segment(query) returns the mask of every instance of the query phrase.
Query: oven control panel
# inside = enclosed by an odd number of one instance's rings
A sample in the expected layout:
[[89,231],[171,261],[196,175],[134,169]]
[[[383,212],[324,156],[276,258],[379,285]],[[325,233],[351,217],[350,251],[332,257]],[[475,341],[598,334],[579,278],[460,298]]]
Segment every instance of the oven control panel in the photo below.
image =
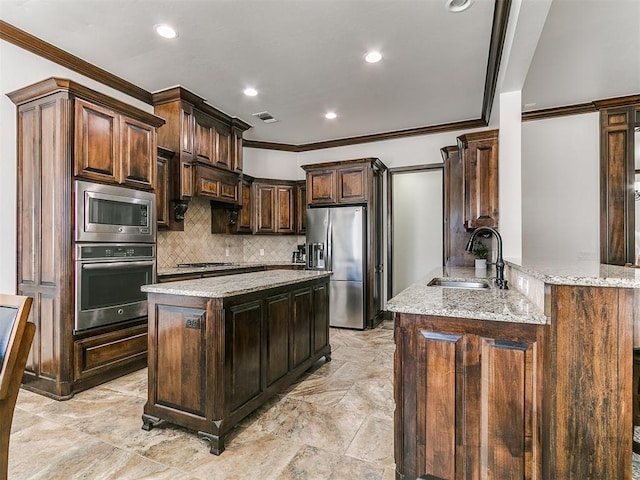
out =
[[77,245],[77,260],[94,260],[120,258],[134,259],[151,258],[155,257],[155,246],[148,244],[89,244],[85,245]]

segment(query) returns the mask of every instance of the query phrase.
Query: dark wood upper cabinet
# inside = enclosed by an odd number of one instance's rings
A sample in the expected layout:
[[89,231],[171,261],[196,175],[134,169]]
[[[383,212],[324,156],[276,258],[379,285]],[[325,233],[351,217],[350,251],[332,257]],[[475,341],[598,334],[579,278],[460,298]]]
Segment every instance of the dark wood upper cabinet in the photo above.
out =
[[498,176],[498,130],[490,130],[458,136],[458,148],[462,163],[464,211],[463,224],[465,228],[470,229],[481,227],[498,227],[499,221]]
[[238,214],[235,233],[252,233],[253,229],[253,208],[252,190],[253,178],[243,174],[243,178],[241,184],[241,196],[242,206]]
[[640,105],[614,106],[600,109],[600,204],[601,208],[600,225],[600,263],[623,265],[627,263],[636,263],[635,254],[635,201],[634,197],[635,169],[634,148],[640,148],[634,142],[634,128],[640,127]]
[[337,186],[338,190],[337,203],[355,203],[366,202],[368,198],[367,166],[359,165],[352,167],[343,167],[337,169]]
[[255,215],[255,233],[276,233],[276,197],[275,186],[258,183],[254,183]]
[[150,189],[154,187],[156,178],[156,129],[137,120],[121,116],[120,118],[121,130],[121,176],[120,183],[139,189]]
[[[165,183],[157,184],[156,128],[164,123],[163,119],[66,79],[51,78],[8,94],[17,107],[18,178],[17,189],[17,293],[34,298],[30,319],[37,327],[23,382],[31,389],[59,399],[65,399],[80,391],[142,367],[146,364],[146,318],[80,333],[74,333],[75,280],[74,271],[73,192],[74,178],[79,177],[102,183],[116,184],[148,190],[153,189],[161,197]],[[161,170],[167,164],[160,160]]]
[[157,225],[159,229],[168,229],[170,225],[169,214],[170,216],[170,200],[169,196],[170,186],[169,182],[170,178],[169,171],[175,154],[171,151],[158,146],[157,152],[156,187],[155,191],[156,197],[156,211]]
[[76,99],[74,103],[75,117],[75,139],[74,172],[75,176],[106,183],[121,184],[139,189],[151,190],[155,187],[156,165],[156,130],[154,126],[119,113],[115,110],[92,102]]
[[367,158],[345,161],[308,165],[302,167],[306,172],[307,194],[307,205],[354,204],[366,203],[370,197],[372,177],[376,169],[374,160],[380,160]]
[[74,174],[88,179],[117,184],[120,178],[119,143],[120,134],[119,129],[119,119],[117,113],[111,109],[81,100],[75,100],[75,137]]
[[214,154],[213,142],[214,132],[213,124],[211,119],[197,110],[195,110],[194,118],[195,122],[194,138],[195,140],[195,155],[197,159],[210,164],[213,164]]
[[441,148],[444,165],[443,177],[444,183],[443,219],[444,239],[444,258],[445,266],[474,266],[474,257],[465,251],[466,244],[470,235],[465,227],[463,218],[464,212],[464,188],[462,164],[458,149],[455,145]]
[[306,222],[306,216],[300,217],[300,211],[304,211],[304,202],[300,205],[300,197],[304,198],[305,187],[306,181],[293,181],[261,178],[257,179],[244,174],[240,185],[240,191],[241,203],[225,209],[220,205],[212,205],[212,233],[220,233],[233,234],[238,233],[261,234],[303,234]]
[[166,120],[166,124],[158,130],[158,145],[179,153],[170,172],[170,195],[172,207],[170,218],[170,229],[175,230],[184,230],[183,218],[190,199],[195,195],[202,196],[214,201],[239,206],[241,201],[239,193],[242,168],[242,133],[251,126],[237,118],[229,116],[207,104],[203,98],[181,87],[173,88],[153,93],[154,112]]
[[296,182],[296,232],[301,235],[306,234],[306,207],[307,191],[306,180]]
[[337,173],[335,168],[329,168],[310,171],[307,172],[307,203],[316,205],[327,204],[333,204],[337,203]]
[[295,215],[296,207],[295,182],[263,179],[256,179],[253,186],[255,207],[255,228],[254,233],[259,234],[265,233],[276,234],[291,234],[295,233]]
[[230,155],[231,169],[240,173],[243,169],[243,130],[239,128],[234,125],[232,129],[230,141],[231,141],[230,151]]
[[237,205],[239,201],[239,193],[240,181],[239,177],[236,173],[224,171],[208,165],[196,164],[195,169],[195,194],[201,197],[227,204]]
[[224,168],[230,170],[234,170],[233,166],[237,162],[232,162],[230,155],[231,155],[231,133],[230,128],[222,125],[218,125],[214,127],[215,150],[215,160],[218,167]]

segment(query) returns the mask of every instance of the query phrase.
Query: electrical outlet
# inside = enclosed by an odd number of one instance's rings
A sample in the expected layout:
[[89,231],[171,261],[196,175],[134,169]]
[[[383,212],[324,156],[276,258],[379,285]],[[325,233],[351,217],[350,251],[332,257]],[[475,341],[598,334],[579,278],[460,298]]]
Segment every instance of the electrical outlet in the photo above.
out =
[[265,252],[263,248],[261,248],[259,252],[260,257],[261,256],[264,256],[265,254]]
[[225,250],[225,256],[228,257],[230,256],[230,251],[229,247],[226,247]]
[[518,277],[518,284],[520,291],[526,294],[528,293],[528,279],[527,279],[523,277]]

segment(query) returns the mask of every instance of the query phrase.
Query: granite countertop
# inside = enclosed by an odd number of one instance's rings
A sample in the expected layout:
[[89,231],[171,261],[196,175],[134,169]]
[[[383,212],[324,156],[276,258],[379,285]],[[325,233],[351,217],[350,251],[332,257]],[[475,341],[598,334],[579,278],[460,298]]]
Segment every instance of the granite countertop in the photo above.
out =
[[[496,321],[516,323],[539,324],[549,324],[550,320],[544,313],[523,295],[515,290],[499,290],[493,282],[494,271],[490,267],[485,271],[477,271],[472,268],[452,268],[442,267],[434,270],[428,275],[401,292],[387,302],[387,310],[395,312],[428,315]],[[435,286],[427,286],[432,278],[445,278],[464,280],[474,280],[480,278],[485,278],[492,288],[484,290],[476,290]]]
[[331,272],[323,271],[291,270],[269,270],[225,276],[212,277],[146,285],[141,287],[142,292],[213,298],[224,298],[306,281],[311,279],[331,276]]
[[276,261],[274,262],[250,263],[241,263],[243,262],[231,263],[231,262],[227,265],[215,265],[203,267],[175,267],[158,269],[157,274],[158,276],[182,274],[207,272],[210,271],[220,271],[254,267],[273,266],[283,266],[298,265],[305,266],[305,263],[297,262]]
[[547,284],[585,286],[594,286],[628,288],[640,288],[640,268],[632,268],[598,263],[597,261],[575,261],[571,262],[530,260],[505,260],[507,266],[515,270],[520,271]]

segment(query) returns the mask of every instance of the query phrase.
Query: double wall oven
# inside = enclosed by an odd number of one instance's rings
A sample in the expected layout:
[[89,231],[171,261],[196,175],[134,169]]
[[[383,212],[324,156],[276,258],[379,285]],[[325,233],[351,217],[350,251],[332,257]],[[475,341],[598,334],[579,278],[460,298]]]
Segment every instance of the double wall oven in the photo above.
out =
[[75,181],[75,331],[79,332],[147,316],[146,294],[140,291],[140,286],[155,282],[156,270],[156,245],[155,194],[125,188],[80,181]]

